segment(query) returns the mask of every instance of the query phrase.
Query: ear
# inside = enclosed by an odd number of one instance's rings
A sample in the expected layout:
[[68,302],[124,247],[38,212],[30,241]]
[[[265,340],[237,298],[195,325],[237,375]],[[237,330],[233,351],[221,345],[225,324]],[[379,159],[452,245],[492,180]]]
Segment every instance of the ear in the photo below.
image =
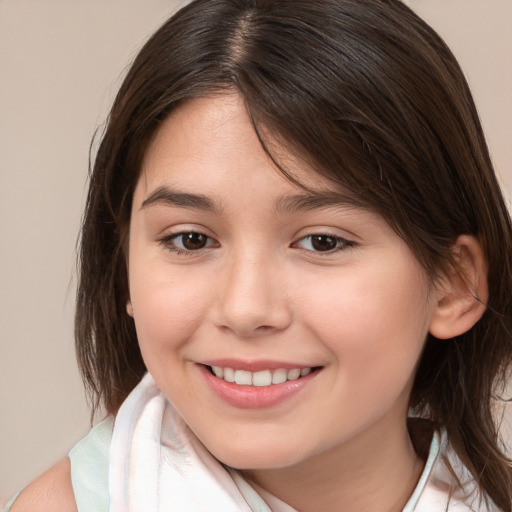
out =
[[128,300],[126,306],[127,312],[129,316],[133,318],[134,314],[133,311],[133,307],[131,301],[132,300]]
[[444,276],[436,289],[437,303],[431,319],[429,332],[436,338],[447,339],[463,334],[473,327],[485,312],[488,295],[487,264],[481,244],[476,237],[465,235],[460,235],[453,248],[453,254],[455,265],[449,276]]

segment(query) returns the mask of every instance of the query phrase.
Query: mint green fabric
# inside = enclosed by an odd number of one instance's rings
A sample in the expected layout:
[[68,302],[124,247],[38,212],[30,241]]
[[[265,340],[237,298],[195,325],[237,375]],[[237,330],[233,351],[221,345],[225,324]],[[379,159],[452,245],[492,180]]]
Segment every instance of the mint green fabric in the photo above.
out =
[[10,509],[21,492],[21,490],[20,490],[6,503],[4,508],[0,511],[3,512],[9,512],[10,510]]
[[[78,512],[108,512],[109,506],[108,474],[109,468],[109,456],[110,444],[113,427],[113,418],[108,418],[96,426],[80,441],[73,447],[69,454],[69,458],[71,462],[71,476]],[[8,512],[21,492],[21,490],[6,503],[1,512]]]
[[78,442],[69,453],[71,464],[71,476],[78,512],[108,512],[109,506],[108,474],[109,468],[109,454],[113,425],[113,418],[108,418],[94,427],[85,438]]

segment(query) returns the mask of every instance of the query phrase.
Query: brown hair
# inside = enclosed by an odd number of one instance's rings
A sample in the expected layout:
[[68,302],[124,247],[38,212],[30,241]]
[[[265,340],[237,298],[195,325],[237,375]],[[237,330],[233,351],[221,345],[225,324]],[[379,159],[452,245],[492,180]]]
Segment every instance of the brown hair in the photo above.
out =
[[475,235],[482,242],[488,264],[490,297],[485,315],[470,331],[452,340],[428,339],[417,373],[410,404],[447,431],[455,450],[480,485],[503,511],[512,511],[512,469],[500,446],[499,433],[493,414],[497,390],[504,384],[512,358],[512,225],[494,173],[471,93],[454,56],[436,33],[399,0],[197,0],[184,7],[154,34],[137,56],[117,96],[94,163],[81,236],[80,275],[76,321],[76,342],[80,368],[96,407],[101,403],[113,414],[145,372],[132,319],[125,313],[128,293],[124,243],[130,219],[131,200],[146,147],[163,119],[182,101],[234,89],[242,96],[264,147],[271,153],[270,138],[301,155],[321,173],[350,189],[359,202],[382,215],[411,248],[433,279],[447,269],[451,262],[451,248],[459,234]]

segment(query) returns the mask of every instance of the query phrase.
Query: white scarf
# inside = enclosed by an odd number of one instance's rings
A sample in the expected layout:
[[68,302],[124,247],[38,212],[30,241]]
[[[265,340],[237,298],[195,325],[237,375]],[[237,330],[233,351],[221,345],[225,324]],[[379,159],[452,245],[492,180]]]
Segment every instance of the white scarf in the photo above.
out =
[[110,501],[109,512],[140,512],[145,511],[168,512],[272,512],[266,504],[238,473],[225,469],[207,450],[192,432],[158,388],[148,373],[124,402],[116,417],[110,449],[109,487]]
[[[211,455],[160,391],[148,373],[130,394],[121,407],[115,420],[110,447],[109,480],[110,512],[273,512],[260,495],[234,470],[226,468]],[[498,510],[490,500],[486,501],[480,493],[468,470],[464,467],[447,441],[445,432],[441,436],[435,432],[425,469],[415,490],[402,512],[435,512],[439,511],[462,512],[494,512]],[[260,488],[262,494],[275,512],[297,512],[293,508]],[[458,489],[453,472],[463,487]]]

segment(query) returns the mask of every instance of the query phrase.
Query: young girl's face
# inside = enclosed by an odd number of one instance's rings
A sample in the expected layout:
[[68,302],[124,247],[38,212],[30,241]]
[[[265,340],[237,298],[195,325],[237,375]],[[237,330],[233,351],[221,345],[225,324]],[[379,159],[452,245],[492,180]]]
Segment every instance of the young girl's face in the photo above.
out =
[[287,168],[312,192],[307,192],[290,182],[274,167],[260,145],[241,100],[234,94],[190,101],[176,110],[162,125],[148,149],[134,197],[129,238],[129,275],[131,302],[140,346],[148,369],[163,392],[210,451],[223,462],[237,468],[279,468],[313,460],[358,454],[368,457],[376,456],[375,447],[406,435],[405,420],[413,377],[437,298],[422,267],[405,244],[379,215],[332,198],[342,190],[287,155]]

